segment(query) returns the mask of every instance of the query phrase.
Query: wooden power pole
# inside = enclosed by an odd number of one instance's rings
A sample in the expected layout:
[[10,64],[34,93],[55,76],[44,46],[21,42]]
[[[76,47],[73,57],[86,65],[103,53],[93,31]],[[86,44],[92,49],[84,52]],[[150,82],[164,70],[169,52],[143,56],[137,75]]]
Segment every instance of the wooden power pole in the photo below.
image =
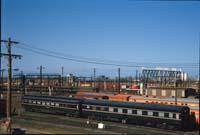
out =
[[[2,34],[2,0],[0,0],[0,42],[1,40],[2,35],[1,37]],[[2,71],[2,66],[1,55],[2,51],[1,42],[0,43],[0,71]],[[3,77],[1,76],[1,72],[0,74],[0,78],[2,78],[1,81],[2,81],[1,84],[2,84],[1,86],[2,90],[1,88],[3,94]],[[2,73],[3,75],[3,72]]]
[[42,94],[42,71],[44,68],[41,64],[39,68],[40,72],[40,94]]
[[120,68],[118,68],[118,82],[119,94],[121,90],[120,89]]
[[64,78],[63,80],[64,71],[64,67],[62,65],[61,70],[62,68],[62,72],[61,83],[62,88],[63,86],[63,82]]
[[95,92],[96,90],[96,69],[95,68],[93,69],[94,73],[93,79],[94,83],[94,88],[93,88]]
[[10,37],[9,36],[8,40],[1,40],[1,42],[6,42],[7,44],[7,52],[8,52],[7,54],[1,53],[1,56],[7,56],[8,60],[8,74],[7,83],[8,81],[7,90],[7,106],[6,111],[7,121],[8,121],[10,125],[8,131],[10,134],[11,130],[11,117],[12,111],[11,113],[12,106],[11,108],[12,99],[11,101],[12,97],[12,93],[11,95],[12,89],[11,91],[12,77],[12,56],[13,58],[17,58],[21,59],[21,55],[15,55],[11,54],[11,44],[17,44],[20,42],[13,41],[12,42]]

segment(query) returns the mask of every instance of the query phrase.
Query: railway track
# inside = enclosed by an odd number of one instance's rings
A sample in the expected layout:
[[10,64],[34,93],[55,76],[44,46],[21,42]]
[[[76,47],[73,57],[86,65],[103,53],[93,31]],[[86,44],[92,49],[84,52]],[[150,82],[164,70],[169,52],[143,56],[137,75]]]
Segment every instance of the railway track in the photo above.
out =
[[[39,125],[41,131],[42,130],[51,130],[53,131],[49,133],[53,133],[66,134],[66,132],[70,134],[70,133],[75,134],[92,134],[90,133],[97,134],[115,134],[115,132],[108,131],[96,130],[94,132],[94,128],[95,130],[96,128],[95,124],[88,128],[88,127],[83,125],[83,123],[75,121],[69,120],[66,121],[66,118],[65,120],[57,119],[55,120],[56,117],[46,116],[42,115],[42,116],[29,115],[25,115],[19,118],[14,118],[14,123],[18,123],[17,122],[25,124],[26,126],[29,125],[28,127],[34,128],[38,128]],[[54,131],[57,130],[58,132]],[[58,131],[59,130],[61,131]]]
[[[19,122],[26,123],[29,125],[34,125],[34,126],[38,125],[42,125],[47,128],[51,127],[62,130],[75,131],[79,133],[90,134],[128,134],[155,135],[175,135],[184,134],[187,132],[177,131],[173,131],[164,129],[160,129],[148,127],[131,125],[118,123],[103,121],[104,124],[109,126],[109,129],[102,130],[98,129],[97,128],[98,121],[96,120],[91,120],[89,125],[86,124],[87,119],[85,118],[76,118],[72,117],[60,116],[48,114],[38,113],[27,112],[23,113],[21,117],[16,117],[14,118],[14,122]],[[195,132],[194,134],[199,134]],[[191,133],[186,133],[189,134]]]

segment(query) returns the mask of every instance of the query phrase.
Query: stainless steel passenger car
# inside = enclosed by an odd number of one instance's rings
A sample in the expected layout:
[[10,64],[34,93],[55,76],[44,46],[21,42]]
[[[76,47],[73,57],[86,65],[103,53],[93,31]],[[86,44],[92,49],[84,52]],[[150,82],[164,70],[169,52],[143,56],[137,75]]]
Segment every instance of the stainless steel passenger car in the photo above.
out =
[[26,95],[22,97],[22,106],[28,111],[33,111],[49,113],[58,114],[62,114],[71,116],[84,117],[89,117],[93,116],[94,118],[101,119],[111,120],[116,119],[114,120],[119,120],[123,123],[130,123],[146,125],[150,125],[160,127],[169,127],[172,129],[178,129],[187,130],[189,127],[189,108],[185,106],[164,105],[162,104],[143,103],[125,102],[114,101],[102,100],[95,100],[87,99],[73,98],[58,96],[42,96],[30,95]]

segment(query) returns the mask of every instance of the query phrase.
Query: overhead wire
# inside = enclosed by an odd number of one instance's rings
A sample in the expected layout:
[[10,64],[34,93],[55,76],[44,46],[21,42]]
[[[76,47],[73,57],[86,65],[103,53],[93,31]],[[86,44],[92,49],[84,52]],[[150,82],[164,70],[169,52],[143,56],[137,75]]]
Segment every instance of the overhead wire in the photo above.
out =
[[43,52],[37,51],[29,48],[21,47],[17,46],[17,48],[24,49],[35,53],[43,55],[52,57],[61,59],[74,61],[79,62],[81,62],[93,64],[108,65],[118,66],[131,67],[142,67],[140,66],[133,66],[129,65],[117,64],[109,63],[97,62],[93,61],[81,60],[77,59],[69,58],[62,56],[61,56],[50,54]]
[[168,66],[166,65],[182,66],[198,66],[198,63],[146,63],[138,62],[122,61],[117,61],[105,59],[93,58],[84,57],[80,56],[70,55],[72,54],[66,54],[58,52],[52,51],[46,49],[35,47],[25,43],[23,43],[19,44],[25,47],[28,47],[33,49],[40,50],[51,53],[60,55],[68,57],[72,57],[80,59],[84,59],[85,61],[85,59],[90,60],[101,61],[106,62],[104,61],[108,62],[117,63],[135,64],[148,65],[146,64],[151,65],[161,65]]
[[90,58],[78,56],[75,56],[70,54],[66,54],[58,52],[52,51],[45,49],[31,46],[31,45],[23,43],[20,43],[20,45],[16,46],[18,48],[33,52],[38,54],[43,55],[60,59],[68,60],[78,62],[88,63],[92,64],[109,65],[123,67],[157,67],[155,66],[164,67],[170,67],[187,68],[195,68],[199,67],[199,63],[148,63],[130,62],[109,60],[94,58]]

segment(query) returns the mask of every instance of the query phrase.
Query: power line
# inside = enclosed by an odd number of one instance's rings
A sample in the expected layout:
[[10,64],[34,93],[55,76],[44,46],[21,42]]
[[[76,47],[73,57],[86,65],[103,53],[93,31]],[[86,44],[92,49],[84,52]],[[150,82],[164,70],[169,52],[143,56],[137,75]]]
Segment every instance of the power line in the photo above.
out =
[[32,48],[30,49],[38,50],[46,52],[55,54],[64,56],[68,57],[72,57],[78,59],[86,59],[84,60],[88,59],[87,60],[102,61],[112,62],[115,63],[113,62],[118,62],[120,61],[108,60],[95,58],[91,58],[79,56],[77,56],[69,54],[65,54],[58,52],[56,52],[44,49],[31,46],[27,44],[23,43],[21,43],[21,45],[27,48]]
[[[42,49],[39,50],[38,48],[37,50],[29,47],[16,46],[19,48],[34,52],[35,53],[37,53],[43,55],[57,58],[62,59],[74,61],[79,62],[89,63],[94,64],[109,65],[119,66],[130,67],[147,67],[146,65],[148,65],[148,67],[152,67],[154,66],[149,64],[150,63],[146,63],[145,65],[140,65],[139,63],[135,63],[134,65],[132,64],[133,65],[129,64],[120,64],[112,63],[104,62],[100,62],[89,60],[82,60],[74,58],[65,57],[60,55],[59,56],[51,53],[52,54],[48,53],[50,51],[41,51]],[[195,67],[199,65],[185,65],[183,66],[179,66],[180,69],[180,67],[189,68],[197,68]],[[174,65],[173,67],[175,67]]]
[[81,60],[72,58],[68,58],[63,56],[59,56],[51,54],[46,53],[44,52],[40,52],[29,48],[19,47],[19,46],[16,48],[24,49],[28,51],[29,51],[39,54],[52,57],[60,59],[68,60],[73,61],[87,63],[93,64],[108,65],[118,66],[131,67],[143,67],[141,66],[136,66],[138,65],[134,66],[122,64],[115,64],[111,63],[97,62],[93,61]]
[[69,57],[72,57],[80,59],[85,59],[90,60],[101,61],[105,62],[106,60],[106,62],[119,63],[137,64],[146,65],[144,64],[155,65],[163,65],[168,66],[166,65],[171,65],[178,66],[176,65],[181,66],[179,65],[183,66],[188,65],[198,66],[197,64],[199,63],[143,63],[135,62],[121,61],[107,60],[109,59],[104,60],[106,59],[91,58],[84,57],[71,55],[72,54],[65,54],[57,52],[52,51],[45,49],[34,47],[30,45],[23,43],[21,43],[21,45],[27,48],[35,49],[38,50],[46,52],[55,54],[62,55]]
[[188,68],[195,68],[199,67],[198,63],[179,63],[175,64],[169,63],[147,63],[129,62],[125,62],[109,60],[106,60],[94,58],[88,58],[79,56],[75,56],[73,55],[60,53],[40,48],[30,46],[30,45],[22,43],[21,46],[17,46],[18,48],[30,51],[38,54],[52,57],[60,59],[68,60],[73,61],[87,63],[93,64],[108,65],[118,66],[129,67],[153,67],[158,66],[169,67],[169,64],[171,67]]

